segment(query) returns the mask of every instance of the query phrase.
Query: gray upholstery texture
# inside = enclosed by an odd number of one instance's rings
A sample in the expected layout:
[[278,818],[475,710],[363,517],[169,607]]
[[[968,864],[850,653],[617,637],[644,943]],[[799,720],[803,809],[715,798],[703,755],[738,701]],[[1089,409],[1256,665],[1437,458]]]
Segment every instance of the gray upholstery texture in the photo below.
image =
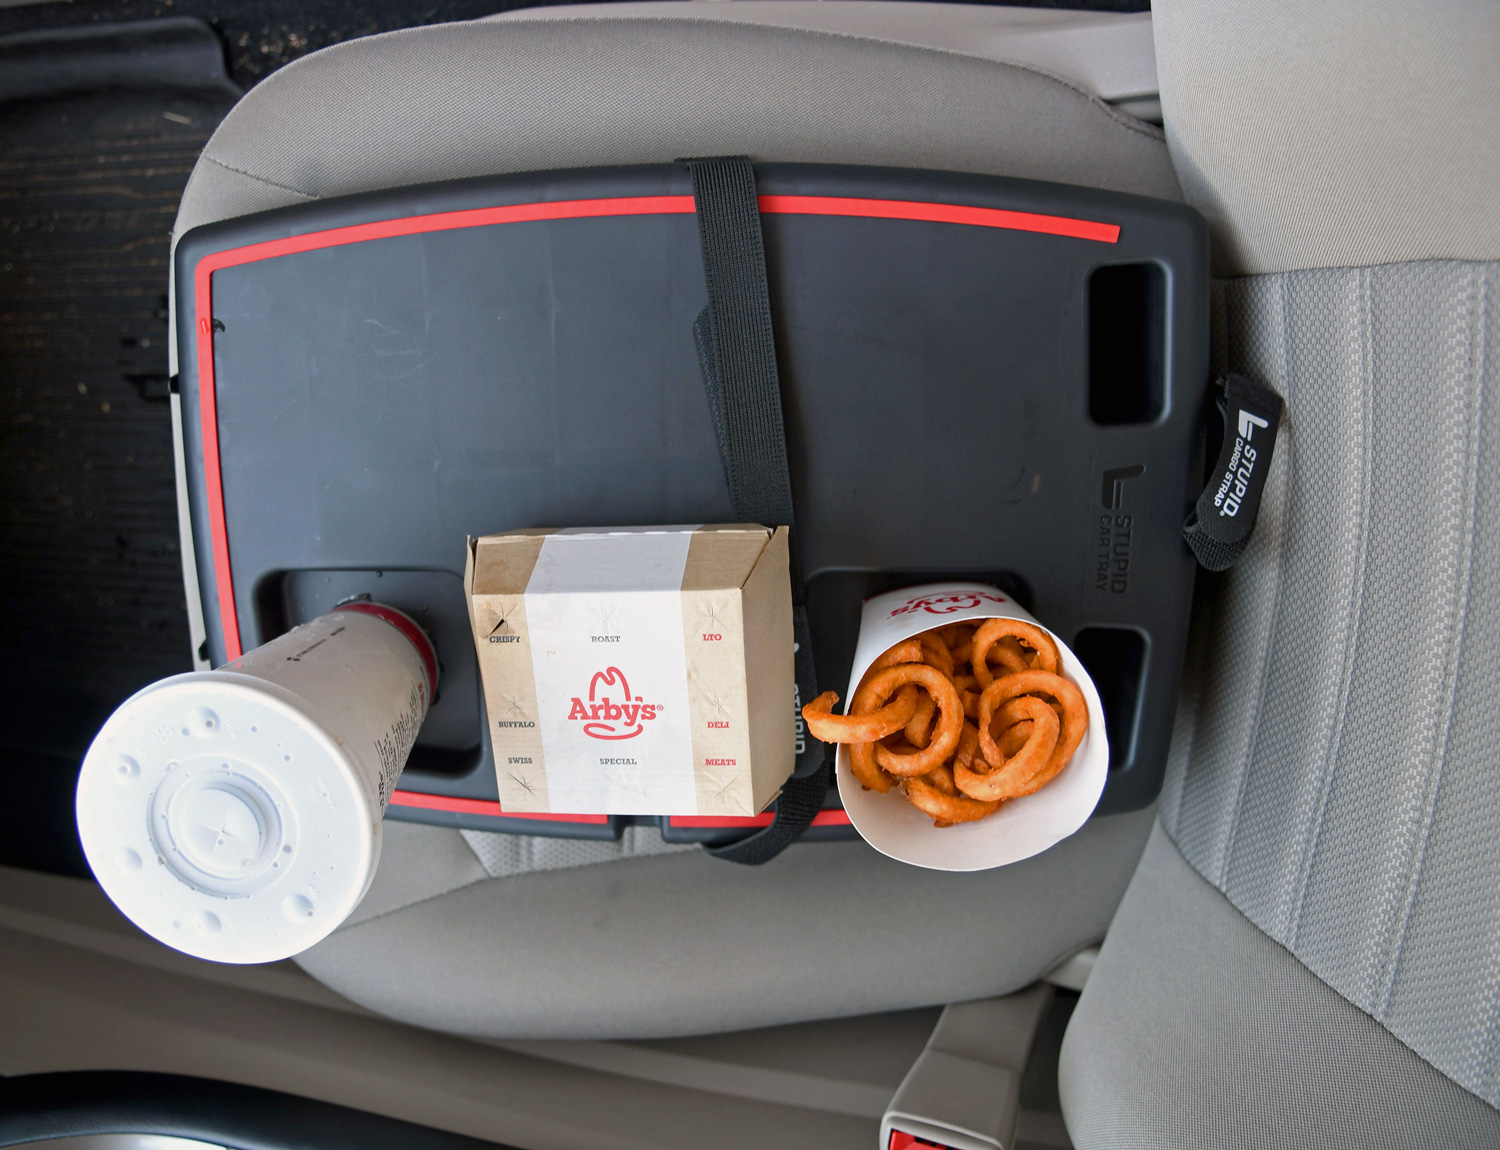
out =
[[1491,0],[1280,0],[1155,0],[1152,6],[1161,97],[1170,149],[1188,201],[1205,214],[1213,231],[1216,265],[1222,275],[1449,258],[1500,258],[1500,221],[1495,189],[1500,186],[1500,5]]
[[[1101,938],[1127,885],[1156,815],[1150,810],[1098,819],[1040,856],[999,870],[969,874],[938,873],[896,863],[859,842],[800,845],[761,868],[734,867],[697,851],[476,881],[344,927],[295,960],[314,977],[364,1007],[418,1025],[477,1037],[586,1039],[669,1037],[941,1004],[1017,991],[1066,955]],[[371,897],[398,902],[378,889],[388,865],[411,887],[422,864],[401,853],[412,835],[389,843]],[[421,827],[427,837],[459,834]]]
[[343,925],[349,926],[488,878],[483,863],[458,831],[390,820],[383,824],[381,853],[371,886]]
[[1236,568],[1201,585],[1185,687],[1155,834],[1070,1025],[1062,1063],[1063,1108],[1079,1148],[1500,1146],[1500,598],[1500,415],[1496,406],[1500,225],[1500,7],[1466,0],[1235,4],[1219,0],[1157,0],[1154,19],[1166,132],[1188,199],[1211,219],[1219,269],[1261,273],[1215,285],[1215,367],[1243,372],[1274,386],[1287,405],[1256,534]]
[[800,0],[613,0],[605,13],[594,2],[517,10],[486,18],[493,21],[594,19],[648,16],[715,20],[842,34],[903,45],[924,47],[1036,68],[1113,102],[1157,93],[1151,13],[1120,13],[983,4],[915,3],[898,0],[839,0],[835,3],[812,3]]
[[745,153],[762,160],[890,165],[987,173],[1079,184],[1176,199],[1181,194],[1159,129],[1116,111],[1090,92],[1042,71],[972,55],[838,33],[675,16],[610,17],[605,6],[598,17],[564,20],[524,17],[417,28],[345,42],[297,60],[257,85],[222,121],[189,180],[177,221],[177,233],[207,222],[354,192],[477,175],[586,166],[667,162],[684,155]]
[[383,825],[381,858],[371,887],[343,925],[351,926],[484,880],[618,862],[632,858],[702,851],[696,845],[667,843],[653,827],[627,827],[619,840],[584,840],[449,829],[388,819]]
[[647,826],[626,827],[619,841],[572,839],[464,830],[460,834],[489,877],[501,878],[553,870],[560,870],[659,855],[702,852],[697,844],[665,842],[656,828]]
[[1255,538],[1195,629],[1202,661],[1192,668],[1161,807],[1161,821],[1190,863],[1261,929],[1433,1065],[1491,1104],[1500,1102],[1500,402],[1500,264],[1427,262],[1362,269],[1332,269],[1248,278],[1222,285],[1220,340],[1226,365],[1268,382],[1286,398],[1287,410]]
[[1475,1150],[1500,1145],[1500,1114],[1426,1064],[1370,1017],[1327,987],[1283,947],[1252,924],[1190,868],[1160,828],[1156,829],[1074,1013],[1061,1054],[1060,1088],[1070,1133],[1079,1150],[1200,1150],[1205,1147],[1295,1147],[1310,1150],[1409,1150],[1414,1147]]

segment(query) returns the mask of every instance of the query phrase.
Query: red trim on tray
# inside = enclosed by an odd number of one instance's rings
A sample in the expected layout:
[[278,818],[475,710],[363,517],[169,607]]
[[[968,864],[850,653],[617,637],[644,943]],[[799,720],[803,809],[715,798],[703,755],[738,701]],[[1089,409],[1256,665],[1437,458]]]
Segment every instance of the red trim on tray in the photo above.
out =
[[[199,401],[212,557],[226,661],[243,654],[230,565],[219,444],[214,367],[211,282],[214,271],[271,258],[373,240],[470,227],[566,219],[665,214],[691,214],[694,210],[692,196],[648,196],[534,203],[428,214],[305,233],[214,253],[200,259],[194,271]],[[1064,217],[948,204],[837,197],[793,196],[761,196],[760,207],[765,214],[823,215],[949,223],[1032,232],[1109,243],[1118,242],[1120,226]]]
[[[471,799],[398,790],[392,793],[391,804],[421,809],[508,818],[601,825],[607,824],[609,816],[593,814],[534,813],[505,811],[498,801]],[[722,829],[763,827],[770,824],[773,817],[770,812],[755,816],[745,817],[710,816],[671,816],[669,822],[672,827]],[[842,826],[851,825],[847,812],[836,809],[819,811],[811,826]]]
[[948,223],[1033,232],[1116,244],[1120,226],[1065,217],[959,205],[872,199],[796,196],[760,196],[759,200],[761,211],[768,214],[806,214]]
[[392,793],[390,801],[392,805],[430,810],[508,818],[601,825],[608,824],[608,815],[518,812],[504,811],[499,801],[470,799],[397,790]]

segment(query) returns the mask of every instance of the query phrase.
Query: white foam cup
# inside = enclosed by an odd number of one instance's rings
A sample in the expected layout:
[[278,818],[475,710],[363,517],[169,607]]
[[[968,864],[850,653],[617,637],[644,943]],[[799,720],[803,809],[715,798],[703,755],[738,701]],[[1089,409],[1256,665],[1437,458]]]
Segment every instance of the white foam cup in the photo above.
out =
[[307,623],[215,670],[177,675],[144,688],[121,705],[100,730],[83,762],[76,798],[77,825],[86,856],[102,888],[129,919],[165,944],[201,958],[234,963],[272,962],[298,953],[325,937],[353,910],[368,889],[379,857],[383,813],[431,702],[438,669],[427,635],[406,614],[379,604],[355,601]]
[[1089,729],[1067,765],[1053,779],[1033,794],[1004,803],[998,811],[976,822],[936,828],[932,818],[907,802],[897,787],[883,795],[863,788],[850,772],[848,746],[838,748],[836,776],[841,800],[852,824],[869,843],[886,856],[926,868],[953,871],[975,871],[1013,863],[1042,852],[1080,829],[1098,804],[1108,773],[1109,749],[1098,691],[1077,657],[1063,641],[997,588],[979,583],[938,583],[900,590],[873,597],[865,602],[846,703],[873,661],[898,642],[945,624],[996,617],[1016,618],[1039,627],[1056,641],[1061,658],[1060,673],[1079,688],[1086,701]]

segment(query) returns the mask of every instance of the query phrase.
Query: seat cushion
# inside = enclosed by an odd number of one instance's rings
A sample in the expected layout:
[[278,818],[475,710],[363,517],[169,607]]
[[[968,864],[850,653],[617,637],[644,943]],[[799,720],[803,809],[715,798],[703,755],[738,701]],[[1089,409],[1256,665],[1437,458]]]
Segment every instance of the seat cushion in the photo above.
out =
[[225,119],[204,151],[184,194],[176,230],[289,204],[369,190],[489,174],[572,167],[667,162],[684,155],[747,154],[756,159],[932,168],[1047,180],[1171,198],[1181,197],[1160,130],[1115,110],[1084,88],[1039,70],[967,54],[847,34],[679,16],[610,16],[603,7],[598,17],[561,20],[537,16],[416,28],[341,43],[293,62],[257,85]]
[[1256,535],[1238,566],[1211,585],[1194,628],[1195,651],[1162,801],[1161,821],[1190,863],[1257,926],[1297,955],[1318,976],[1465,1088],[1500,1105],[1500,802],[1500,695],[1500,264],[1427,262],[1362,269],[1325,269],[1246,278],[1221,286],[1220,364],[1267,381],[1288,404]]
[[606,10],[595,3],[566,4],[516,10],[488,17],[492,21],[564,20],[637,17],[709,20],[832,33],[903,45],[931,48],[1040,70],[1112,103],[1137,107],[1158,95],[1151,12],[1120,13],[1074,9],[1017,7],[997,4],[910,2],[903,0],[840,0],[836,3],[809,3],[799,0],[612,0]]
[[736,867],[695,851],[490,878],[462,859],[459,832],[393,825],[374,887],[350,923],[295,960],[314,977],[362,1006],[421,1026],[487,1038],[642,1038],[697,1034],[933,1005],[1009,993],[1028,984],[1062,958],[1103,937],[1155,818],[1150,810],[1096,819],[1044,854],[998,870],[968,874],[934,872],[891,861],[860,842],[801,845],[761,867]]
[[1500,1146],[1500,1114],[1426,1063],[1369,1016],[1329,988],[1286,949],[1256,927],[1189,866],[1160,827],[1152,837],[1069,1025],[1061,1057],[1060,1089],[1070,1135],[1080,1150],[1199,1150],[1203,1147],[1295,1147],[1317,1150],[1404,1150],[1411,1147],[1478,1148]]

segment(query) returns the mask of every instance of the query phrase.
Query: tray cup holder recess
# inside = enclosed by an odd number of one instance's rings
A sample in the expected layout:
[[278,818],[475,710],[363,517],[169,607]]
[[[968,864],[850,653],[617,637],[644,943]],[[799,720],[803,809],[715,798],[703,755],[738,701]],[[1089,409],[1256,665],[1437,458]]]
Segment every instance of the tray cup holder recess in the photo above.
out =
[[265,642],[356,597],[367,597],[404,610],[430,633],[439,657],[439,679],[431,709],[408,761],[408,769],[420,774],[456,777],[484,768],[483,715],[479,681],[461,578],[449,571],[381,569],[305,569],[274,572],[257,585],[256,603],[260,642]]
[[1135,628],[1093,626],[1079,630],[1072,643],[1073,650],[1088,671],[1100,695],[1110,747],[1110,772],[1126,771],[1134,764],[1140,715],[1145,692],[1146,669],[1150,644],[1149,637]]

